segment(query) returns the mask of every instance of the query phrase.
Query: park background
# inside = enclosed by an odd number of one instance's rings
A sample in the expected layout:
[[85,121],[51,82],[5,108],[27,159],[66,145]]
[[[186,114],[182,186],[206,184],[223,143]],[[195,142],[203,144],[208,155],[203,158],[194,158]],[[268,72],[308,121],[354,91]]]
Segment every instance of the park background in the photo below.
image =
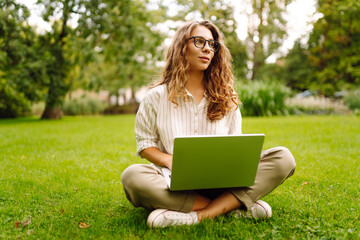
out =
[[[355,0],[316,0],[302,34],[289,43],[292,34],[290,9],[301,1],[279,0],[248,0],[240,1],[188,0],[156,1],[130,0],[117,1],[83,0],[36,0],[30,9],[22,1],[2,0],[0,4],[0,119],[0,238],[9,239],[89,238],[110,239],[198,238],[203,239],[303,239],[360,239],[359,177],[360,135],[359,113],[360,103],[360,2]],[[265,148],[281,145],[290,147],[297,161],[297,173],[266,199],[273,208],[274,217],[268,221],[240,220],[227,215],[196,226],[149,230],[145,225],[147,210],[133,208],[124,196],[120,180],[121,173],[130,164],[147,162],[134,156],[136,145],[133,130],[133,125],[138,104],[151,82],[161,78],[164,52],[177,28],[186,20],[210,19],[219,27],[232,54],[236,88],[242,102],[243,128],[245,133],[261,132],[266,134]],[[31,21],[34,12],[42,19],[38,26]],[[245,35],[238,31],[245,28]]]
[[[318,112],[323,113],[348,113],[359,108],[360,58],[360,21],[357,17],[360,11],[359,1],[292,1],[288,0],[268,1],[262,0],[230,1],[226,0],[220,1],[207,0],[199,1],[110,1],[90,0],[32,1],[31,10],[19,1],[2,0],[1,4],[0,51],[0,118],[11,118],[35,114],[44,119],[57,119],[64,113],[69,115],[111,113],[134,113],[144,91],[144,87],[161,78],[164,52],[176,30],[185,20],[200,19],[211,19],[224,34],[225,43],[232,53],[237,89],[243,103],[243,115],[282,115]],[[292,20],[297,10],[304,11],[302,4],[309,8],[303,19]],[[35,15],[38,23],[34,22]]]

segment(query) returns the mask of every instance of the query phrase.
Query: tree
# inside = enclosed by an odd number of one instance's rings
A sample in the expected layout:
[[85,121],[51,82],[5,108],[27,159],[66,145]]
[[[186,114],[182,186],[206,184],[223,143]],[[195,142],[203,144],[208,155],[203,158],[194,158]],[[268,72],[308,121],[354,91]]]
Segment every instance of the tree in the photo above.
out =
[[359,17],[360,13],[360,2],[356,0],[318,0],[318,12],[324,15],[314,24],[314,28],[311,34],[308,42],[308,46],[310,53],[310,62],[316,68],[317,72],[313,74],[312,78],[315,86],[321,93],[326,95],[331,96],[337,91],[354,86],[359,86],[360,82],[360,21]]
[[37,53],[39,49],[36,40],[36,35],[32,28],[25,22],[30,14],[28,9],[23,5],[19,4],[14,1],[5,1],[0,3],[0,117],[16,117],[24,115],[30,111],[30,103],[41,99],[43,92],[43,88],[36,80],[44,77],[44,68],[42,60]]
[[[151,23],[150,14],[141,0],[106,1],[96,0],[38,0],[37,4],[44,6],[43,19],[50,23],[51,17],[59,20],[52,22],[52,31],[48,32],[41,37],[43,48],[42,55],[49,57],[46,67],[49,78],[46,83],[48,90],[45,110],[41,118],[61,118],[61,106],[68,91],[76,84],[75,80],[84,79],[91,70],[87,66],[97,58],[101,66],[114,65],[111,72],[101,69],[105,74],[97,73],[98,79],[90,82],[97,82],[115,92],[122,86],[128,85],[135,88],[144,77],[143,75],[148,69],[147,64],[155,58],[160,37],[157,33],[151,31]],[[69,26],[70,20],[78,17],[77,26]],[[100,78],[107,76],[107,84]],[[144,58],[144,62],[139,60]]]
[[252,4],[248,16],[248,33],[247,44],[251,60],[252,70],[251,79],[253,80],[262,78],[262,68],[266,65],[265,61],[268,57],[277,52],[280,46],[281,46],[286,35],[285,20],[283,17],[286,7],[292,0],[248,0],[249,5]]
[[[39,37],[43,47],[40,53],[43,57],[47,59],[46,64],[46,73],[48,77],[41,82],[47,87],[46,103],[42,118],[52,119],[56,119],[62,116],[61,108],[66,94],[71,88],[73,80],[66,78],[80,58],[85,59],[85,65],[89,58],[82,58],[82,56],[86,56],[90,54],[87,48],[79,47],[79,44],[90,42],[92,46],[96,38],[91,35],[98,30],[97,19],[96,17],[103,12],[99,1],[95,0],[91,1],[79,0],[38,0],[37,4],[42,5],[45,9],[42,14],[43,19],[51,25],[52,30]],[[77,31],[70,26],[70,22],[74,16],[87,16],[88,23],[93,27],[82,31],[88,33],[82,35],[76,36]],[[74,44],[75,41],[78,48],[76,51],[72,52]],[[88,41],[80,41],[76,42],[77,38],[82,38]],[[75,58],[70,56],[75,54]],[[51,19],[56,19],[55,21],[51,21]]]
[[157,23],[166,17],[162,18],[165,14],[162,9],[152,11],[148,10],[144,2],[140,1],[109,1],[106,2],[108,6],[107,11],[107,17],[108,24],[105,24],[101,36],[102,41],[101,44],[101,66],[106,67],[107,71],[97,71],[98,77],[103,78],[103,87],[108,90],[112,95],[119,96],[119,88],[131,87],[132,91],[132,97],[131,102],[135,102],[135,90],[149,80],[151,74],[154,70],[155,62],[162,57],[162,51],[158,50],[164,38],[154,27]]
[[299,39],[294,43],[293,47],[285,57],[278,59],[278,63],[280,63],[279,74],[279,79],[283,79],[287,86],[295,90],[302,91],[306,90],[312,87],[313,84],[312,77],[315,72],[315,67],[310,64],[309,52],[306,46],[302,46]]

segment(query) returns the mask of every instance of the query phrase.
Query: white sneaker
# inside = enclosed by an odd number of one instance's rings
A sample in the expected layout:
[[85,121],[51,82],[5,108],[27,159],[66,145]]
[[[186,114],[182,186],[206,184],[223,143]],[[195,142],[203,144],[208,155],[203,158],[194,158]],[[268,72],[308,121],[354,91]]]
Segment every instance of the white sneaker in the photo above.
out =
[[232,215],[239,218],[241,217],[246,218],[263,219],[270,218],[272,215],[272,211],[270,205],[264,201],[260,200],[257,200],[252,207],[248,210],[247,211],[238,209],[232,211]]
[[153,228],[159,227],[163,227],[177,225],[189,225],[196,224],[199,222],[197,218],[197,213],[193,211],[193,212],[186,213],[168,210],[166,209],[157,209],[153,211],[152,211],[148,217],[147,222],[148,227]]

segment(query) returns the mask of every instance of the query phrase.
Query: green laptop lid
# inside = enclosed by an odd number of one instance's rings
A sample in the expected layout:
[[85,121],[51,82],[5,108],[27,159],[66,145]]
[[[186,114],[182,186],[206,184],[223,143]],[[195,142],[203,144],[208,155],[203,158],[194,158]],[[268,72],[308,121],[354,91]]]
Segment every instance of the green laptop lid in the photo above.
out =
[[214,136],[188,136],[175,138],[174,143],[173,164],[172,166],[170,190],[181,190],[202,189],[239,187],[250,186],[254,184],[265,134],[244,134],[242,135]]

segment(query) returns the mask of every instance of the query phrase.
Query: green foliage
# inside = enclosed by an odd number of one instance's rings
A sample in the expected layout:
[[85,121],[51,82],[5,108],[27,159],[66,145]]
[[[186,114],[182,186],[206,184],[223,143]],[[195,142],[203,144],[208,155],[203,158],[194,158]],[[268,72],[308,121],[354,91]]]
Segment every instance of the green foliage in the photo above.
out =
[[[77,1],[47,0],[39,0],[37,5],[44,6],[43,20],[52,23],[52,31],[47,33],[41,38],[44,49],[43,54],[50,56],[47,66],[47,72],[49,77],[45,111],[42,118],[56,118],[60,117],[58,113],[68,90],[80,87],[96,89],[101,87],[108,90],[115,94],[120,87],[129,87],[136,88],[143,84],[159,53],[158,48],[163,37],[151,28],[153,24],[151,13],[146,7],[144,1],[140,0],[132,1],[128,0],[124,1],[102,1],[98,0],[90,1],[81,0]],[[78,16],[78,25],[74,28],[69,27],[69,23],[74,16]],[[62,18],[57,21],[51,21],[51,17],[55,18],[60,14]],[[103,69],[111,65],[111,68]]]
[[309,52],[306,47],[302,46],[299,39],[295,41],[295,42],[293,47],[286,56],[278,59],[276,64],[274,64],[274,68],[272,72],[267,71],[264,78],[274,76],[281,80],[289,87],[293,90],[300,91],[304,91],[309,89],[316,90],[317,88],[317,82],[312,79],[313,74],[315,74],[315,67],[310,64],[309,56]]
[[261,116],[284,115],[288,115],[291,109],[286,106],[285,102],[286,98],[290,95],[290,89],[283,85],[274,81],[270,82],[258,81],[254,81],[243,84],[239,84],[237,88],[240,99],[242,103],[241,109],[242,115],[247,116]]
[[318,2],[318,12],[323,15],[314,25],[314,29],[310,36],[308,43],[310,52],[310,60],[312,65],[316,68],[316,72],[312,75],[312,79],[316,84],[316,86],[321,93],[331,97],[335,92],[349,87],[349,85],[355,86],[360,84],[360,1],[354,0],[322,0]]
[[[47,59],[46,64],[46,75],[49,77],[42,83],[47,87],[46,102],[44,113],[42,114],[42,118],[61,118],[61,107],[65,98],[66,93],[71,89],[73,79],[68,79],[67,76],[76,65],[81,63],[77,57],[77,56],[82,55],[88,56],[87,48],[83,48],[79,45],[76,44],[75,37],[76,31],[69,27],[69,23],[74,15],[75,13],[80,15],[86,13],[86,3],[83,1],[66,1],[58,0],[54,1],[46,0],[38,0],[37,4],[44,7],[42,14],[43,20],[50,23],[52,30],[40,36],[39,37],[39,42],[43,47],[41,50],[41,55]],[[77,45],[76,51],[70,51],[72,45]],[[52,17],[56,19],[60,15],[60,19],[55,21],[51,20]],[[77,38],[82,39],[83,36],[78,35]],[[91,39],[89,36],[89,42],[92,43]],[[92,22],[90,17],[88,22]]]
[[13,1],[0,2],[0,87],[1,117],[15,117],[22,116],[28,112],[30,102],[41,100],[43,90],[37,81],[44,78],[44,68],[42,60],[38,53],[38,49],[36,45],[36,38],[35,33],[25,22],[29,15],[29,10],[24,6]]
[[4,79],[0,79],[0,118],[13,118],[17,117],[24,116],[30,113],[30,103],[23,93],[18,92],[17,90],[13,88],[8,84],[7,85]]
[[293,48],[289,52],[285,57],[279,60],[283,65],[279,67],[280,70],[278,75],[280,79],[283,79],[287,86],[294,90],[301,91],[305,90],[310,89],[316,90],[318,86],[317,82],[313,81],[312,77],[315,73],[315,67],[310,64],[309,56],[309,52],[306,48],[301,45],[300,40],[297,40],[294,44]]
[[69,99],[65,101],[62,108],[65,115],[90,115],[101,114],[106,107],[106,104],[100,100],[95,98],[92,98],[84,96],[84,97],[73,99]]
[[[104,89],[109,90],[112,95],[118,95],[119,88],[125,88],[129,87],[135,90],[149,81],[150,76],[156,68],[154,63],[162,57],[162,51],[158,49],[165,37],[156,30],[156,25],[158,20],[164,13],[147,9],[145,2],[140,0],[132,1],[112,1],[103,1],[105,7],[103,16],[101,14],[102,26],[101,33],[99,33],[99,42],[98,46],[101,50],[97,54],[97,61],[88,68],[86,72],[85,79],[100,79],[97,83]],[[82,25],[86,24],[87,17],[85,16],[78,21]],[[154,17],[155,13],[160,15]]]
[[[212,20],[223,33],[225,42],[233,57],[234,72],[237,79],[245,79],[248,72],[247,65],[252,66],[252,79],[259,79],[267,81],[281,79],[287,86],[300,91],[307,89],[317,90],[322,94],[331,96],[337,91],[345,89],[349,91],[360,84],[360,2],[355,0],[334,1],[326,0],[318,0],[318,12],[323,15],[316,22],[306,47],[297,42],[287,56],[278,60],[276,64],[266,64],[264,59],[277,52],[286,34],[283,13],[290,0],[273,1],[265,0],[253,0],[247,1],[249,13],[248,39],[245,43],[239,40],[236,31],[239,23],[235,21],[234,8],[229,1],[205,0],[194,1],[186,0],[175,0],[178,15],[170,17],[170,8],[160,1],[158,7],[148,0],[126,0],[122,1],[100,0],[79,0],[75,1],[51,0],[38,0],[37,5],[42,11],[43,19],[51,25],[51,31],[41,34],[36,33],[27,23],[30,12],[25,6],[13,0],[0,1],[0,81],[2,92],[0,96],[1,109],[24,109],[11,111],[7,115],[15,117],[27,113],[27,105],[42,101],[47,102],[43,118],[59,117],[67,91],[80,88],[87,89],[105,89],[117,96],[119,88],[131,87],[133,91],[148,81],[159,70],[156,66],[157,61],[162,60],[163,48],[161,44],[165,37],[160,31],[161,25],[179,21],[202,18]],[[75,19],[79,22],[74,26],[68,23]]]
[[[37,4],[42,11],[43,20],[49,23],[52,30],[38,35],[26,23],[29,12],[27,8],[13,1],[1,1],[0,7],[0,77],[4,78],[14,91],[23,93],[26,99],[36,102],[43,99],[46,103],[42,118],[60,118],[63,102],[68,91],[77,88],[94,89],[105,88],[115,94],[120,87],[131,87],[135,89],[144,83],[154,68],[155,62],[162,53],[158,48],[164,37],[154,29],[155,25],[161,18],[162,14],[161,10],[155,11],[148,11],[146,6],[147,2],[142,0],[130,1],[105,1],[95,0],[91,1],[83,0],[76,1],[50,0],[38,0]],[[73,19],[78,19],[78,23],[74,28],[69,24]],[[153,16],[154,12],[159,15]]]
[[286,10],[286,6],[293,0],[268,1],[270,0],[250,0],[251,4],[252,12],[249,16],[248,31],[247,45],[249,49],[252,66],[252,72],[251,79],[254,80],[264,79],[263,69],[266,65],[265,60],[274,53],[276,53],[286,37],[286,22],[284,18],[284,13]]
[[346,95],[344,99],[344,103],[349,109],[354,110],[360,110],[360,89],[358,89],[350,92]]

